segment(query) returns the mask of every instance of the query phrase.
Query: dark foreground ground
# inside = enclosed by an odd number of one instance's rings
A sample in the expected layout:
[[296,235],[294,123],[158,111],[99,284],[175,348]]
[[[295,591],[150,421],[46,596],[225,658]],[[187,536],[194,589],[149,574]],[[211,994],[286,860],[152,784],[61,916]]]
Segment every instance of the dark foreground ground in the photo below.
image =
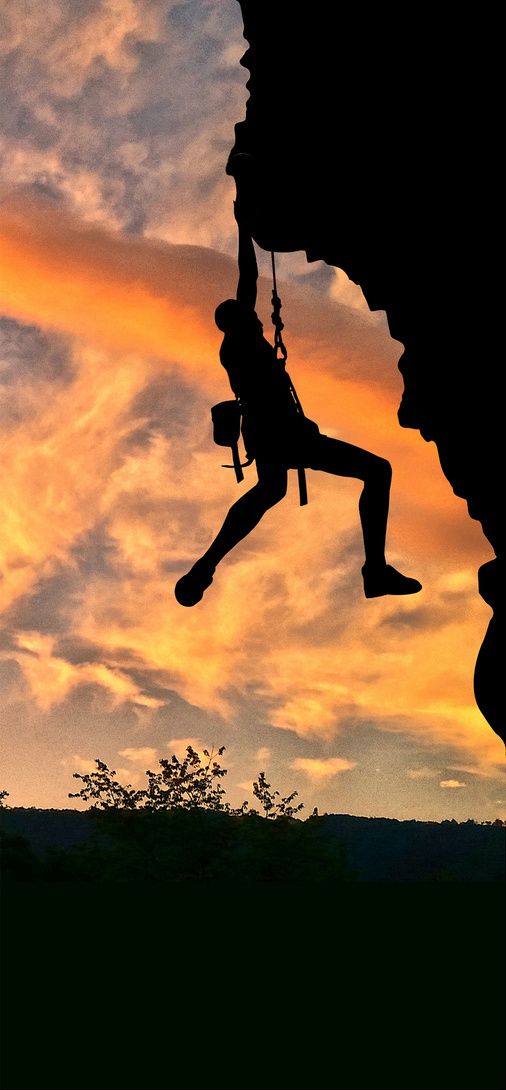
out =
[[[299,880],[255,879],[168,880],[101,873],[99,879],[9,872],[3,883],[3,1084],[5,1090],[109,1088],[187,1090],[227,1090],[231,1088],[362,1090],[503,1088],[503,888],[500,881],[444,879],[439,861],[436,881],[358,881],[351,878],[340,854],[333,877]],[[278,857],[292,849],[287,840],[279,840]]]

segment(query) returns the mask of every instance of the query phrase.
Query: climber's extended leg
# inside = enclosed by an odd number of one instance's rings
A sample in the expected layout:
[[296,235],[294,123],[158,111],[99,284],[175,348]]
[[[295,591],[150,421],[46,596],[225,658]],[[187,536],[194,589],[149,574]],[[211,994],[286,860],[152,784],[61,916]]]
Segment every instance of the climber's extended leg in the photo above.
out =
[[388,461],[360,448],[326,436],[321,436],[316,441],[310,458],[306,463],[308,467],[338,475],[358,478],[365,483],[359,502],[359,510],[364,541],[365,563],[362,569],[365,596],[369,598],[392,594],[414,594],[422,588],[417,580],[404,576],[385,562],[385,544],[392,470]]
[[287,484],[287,471],[285,467],[277,464],[259,463],[257,460],[258,481],[256,485],[243,495],[230,509],[218,534],[204,555],[193,566],[190,571],[177,582],[175,589],[176,600],[183,606],[192,606],[201,600],[206,589],[211,584],[216,567],[228,552],[254,529],[268,509],[280,502],[286,494]]

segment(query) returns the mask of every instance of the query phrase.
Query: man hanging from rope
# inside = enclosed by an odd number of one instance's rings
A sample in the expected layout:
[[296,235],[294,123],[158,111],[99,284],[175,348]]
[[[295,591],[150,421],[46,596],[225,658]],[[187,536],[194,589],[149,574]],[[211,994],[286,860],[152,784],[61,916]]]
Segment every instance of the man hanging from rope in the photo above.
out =
[[[304,467],[362,480],[365,484],[358,503],[364,543],[365,563],[362,569],[365,596],[369,598],[392,594],[413,594],[422,588],[418,581],[403,575],[385,561],[385,544],[391,477],[389,462],[360,448],[321,434],[316,424],[303,415],[283,362],[263,335],[263,327],[255,312],[258,272],[255,251],[249,230],[244,225],[237,200],[234,207],[239,230],[239,277],[236,299],[229,299],[219,305],[214,320],[224,335],[219,358],[227,371],[233,392],[240,400],[242,415],[242,433],[248,457],[256,461],[258,480],[230,509],[218,534],[204,554],[175,585],[175,597],[181,605],[192,606],[199,602],[212,581],[217,565],[234,547],[252,531],[267,511],[286,496],[288,469]],[[301,503],[305,502],[301,486]]]

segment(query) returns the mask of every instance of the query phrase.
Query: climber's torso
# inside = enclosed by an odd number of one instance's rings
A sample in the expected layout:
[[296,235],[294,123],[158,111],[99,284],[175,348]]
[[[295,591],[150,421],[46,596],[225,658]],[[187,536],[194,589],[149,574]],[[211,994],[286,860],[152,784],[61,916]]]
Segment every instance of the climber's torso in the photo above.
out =
[[290,383],[283,364],[276,357],[275,350],[265,338],[260,336],[254,339],[226,334],[220,350],[220,359],[228,374],[231,388],[240,399],[244,407],[261,412],[273,401],[279,411],[284,411],[291,415],[297,410],[290,392]]
[[243,415],[242,432],[248,455],[258,458],[274,458],[290,464],[298,461],[302,446],[307,444],[310,424],[313,429],[313,437],[319,430],[299,412],[291,391],[291,384],[283,362],[277,359],[275,350],[264,337],[251,338],[226,333],[220,351],[220,359],[227,372],[233,393],[240,398]]

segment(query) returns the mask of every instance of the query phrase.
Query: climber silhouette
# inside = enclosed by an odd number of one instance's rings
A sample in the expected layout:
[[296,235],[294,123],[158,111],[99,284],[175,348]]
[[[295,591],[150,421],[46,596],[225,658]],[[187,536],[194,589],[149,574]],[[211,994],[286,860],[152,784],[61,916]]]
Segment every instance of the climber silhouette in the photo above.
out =
[[359,504],[366,562],[362,569],[365,597],[370,598],[391,594],[412,594],[421,590],[421,584],[385,563],[385,544],[392,468],[388,461],[355,446],[321,434],[317,425],[302,414],[283,361],[277,358],[276,351],[263,335],[263,327],[255,312],[258,272],[255,251],[250,233],[244,224],[236,200],[234,208],[239,230],[239,277],[236,300],[228,299],[217,307],[214,320],[224,335],[219,358],[227,371],[233,392],[240,399],[242,411],[242,433],[248,458],[255,458],[258,482],[231,507],[219,532],[205,553],[175,585],[175,597],[182,606],[192,606],[201,600],[214,575],[217,566],[227,553],[253,530],[267,511],[286,496],[288,469],[302,467],[362,480],[364,485]]

